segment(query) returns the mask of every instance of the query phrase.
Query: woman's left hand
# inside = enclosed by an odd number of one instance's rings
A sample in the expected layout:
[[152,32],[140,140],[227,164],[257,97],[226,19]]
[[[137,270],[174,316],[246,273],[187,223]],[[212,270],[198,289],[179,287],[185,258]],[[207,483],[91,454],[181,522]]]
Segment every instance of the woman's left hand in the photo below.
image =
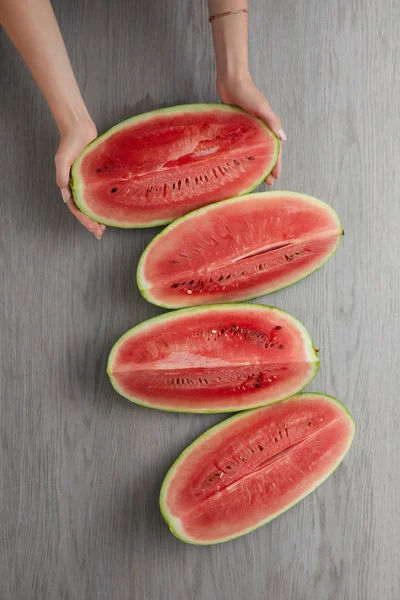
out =
[[[223,103],[239,106],[247,112],[264,120],[270,128],[280,140],[286,141],[286,136],[283,130],[280,118],[272,109],[266,97],[257,89],[250,76],[244,78],[236,79],[228,78],[223,80],[217,78],[217,91],[220,98]],[[272,186],[274,182],[280,176],[282,161],[282,153],[281,151],[278,160],[271,174],[267,177],[266,182],[268,186]]]

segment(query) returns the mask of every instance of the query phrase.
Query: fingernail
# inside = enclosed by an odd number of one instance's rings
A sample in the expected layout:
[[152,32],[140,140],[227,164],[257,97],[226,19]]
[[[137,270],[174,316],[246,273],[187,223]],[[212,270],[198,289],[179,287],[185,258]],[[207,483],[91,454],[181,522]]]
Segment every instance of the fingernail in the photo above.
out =
[[71,195],[70,191],[66,188],[62,188],[61,191],[62,198],[65,203],[67,203],[71,196]]
[[98,236],[95,232],[94,235],[98,240],[101,240],[102,239],[102,235]]
[[279,139],[283,141],[287,141],[287,137],[283,129],[279,129],[277,133],[278,133],[278,135]]

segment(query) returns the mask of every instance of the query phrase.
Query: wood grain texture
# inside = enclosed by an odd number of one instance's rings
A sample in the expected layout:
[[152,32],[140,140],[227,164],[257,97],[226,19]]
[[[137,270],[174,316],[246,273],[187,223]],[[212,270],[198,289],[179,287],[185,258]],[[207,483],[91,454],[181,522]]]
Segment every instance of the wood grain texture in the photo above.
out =
[[[250,1],[251,61],[254,78],[281,115],[289,141],[284,148],[284,170],[278,188],[308,192],[332,204],[340,214],[347,234],[338,253],[322,270],[293,287],[263,299],[296,314],[307,326],[321,350],[322,367],[311,389],[332,394],[347,403],[358,423],[355,443],[343,465],[316,493],[268,526],[231,543],[212,548],[187,547],[171,536],[158,511],[158,490],[168,466],[191,440],[222,417],[165,414],[136,407],[114,393],[104,372],[111,344],[129,327],[161,312],[141,299],[135,284],[136,261],[155,231],[107,231],[102,242],[93,239],[65,210],[54,181],[53,157],[57,146],[57,133],[46,105],[4,33],[0,34],[1,280],[1,362],[0,599],[5,600],[255,600],[271,598],[278,600],[388,600],[400,598],[399,425],[399,359],[400,149],[399,6],[397,1],[352,0],[264,2]],[[162,106],[199,101],[215,101],[213,54],[205,2],[160,2],[156,0],[71,0],[54,4],[78,80],[91,113],[101,131],[129,116]]]

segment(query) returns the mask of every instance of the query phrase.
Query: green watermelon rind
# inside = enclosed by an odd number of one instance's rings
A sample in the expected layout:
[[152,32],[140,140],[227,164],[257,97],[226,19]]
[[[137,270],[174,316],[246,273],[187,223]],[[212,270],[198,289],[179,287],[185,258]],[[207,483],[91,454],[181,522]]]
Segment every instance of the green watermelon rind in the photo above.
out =
[[[304,325],[298,319],[288,312],[278,308],[254,303],[250,304],[240,303],[229,303],[191,307],[182,309],[154,317],[137,325],[129,330],[118,339],[112,348],[108,359],[107,368],[107,372],[111,385],[117,393],[131,402],[150,409],[166,412],[192,414],[220,414],[228,412],[239,412],[245,410],[259,408],[281,401],[299,392],[312,382],[319,370],[320,366],[320,361],[318,356],[318,352],[315,348],[311,337]],[[209,408],[205,409],[195,408],[196,409],[182,408],[168,408],[168,402],[164,405],[155,405],[140,398],[128,395],[121,389],[112,376],[112,368],[113,362],[120,345],[134,333],[145,330],[156,323],[176,319],[183,315],[195,312],[199,313],[211,310],[230,310],[235,309],[244,311],[254,309],[265,309],[269,311],[275,311],[289,317],[293,321],[300,331],[304,343],[305,357],[314,368],[308,379],[304,383],[302,387],[283,396],[275,399],[270,402],[261,400],[256,404],[242,408],[225,406],[214,410]]]
[[[152,239],[143,252],[138,263],[136,277],[137,285],[142,297],[150,303],[157,306],[168,309],[180,309],[190,306],[194,307],[199,305],[187,305],[164,302],[154,298],[148,288],[149,283],[143,274],[144,264],[148,253],[153,246],[164,234],[169,232],[186,219],[187,220],[200,214],[206,213],[222,204],[236,202],[245,201],[248,195],[250,200],[261,196],[264,198],[269,195],[274,198],[278,195],[284,195],[297,196],[311,200],[320,205],[333,215],[338,226],[338,240],[336,245],[328,256],[315,268],[289,283],[279,287],[279,286],[261,294],[251,294],[240,299],[245,302],[266,295],[276,292],[291,286],[308,277],[315,272],[322,268],[337,251],[341,243],[344,231],[337,213],[330,205],[312,196],[303,193],[286,190],[281,190],[270,192],[262,192],[251,194],[246,194],[214,203],[195,210],[177,219],[166,227],[157,235]],[[227,298],[224,302],[230,302]],[[201,305],[207,305],[204,301]],[[233,301],[237,302],[240,300],[236,299]]]
[[[74,201],[79,210],[97,222],[112,227],[128,229],[147,228],[170,224],[174,220],[155,220],[151,222],[132,224],[125,224],[111,219],[101,218],[97,214],[90,210],[86,204],[83,196],[79,190],[83,183],[80,171],[80,166],[83,159],[88,153],[110,136],[127,126],[162,115],[172,114],[178,112],[198,112],[217,109],[242,113],[247,114],[244,110],[238,107],[225,104],[211,103],[200,103],[194,104],[182,105],[164,108],[137,115],[125,120],[106,131],[86,146],[74,162],[71,169],[70,186]],[[257,118],[265,127],[269,132],[271,137],[275,142],[275,152],[269,167],[260,179],[249,188],[242,191],[239,196],[245,195],[251,192],[263,183],[263,182],[273,170],[278,160],[280,151],[280,141],[275,134],[262,119]]]
[[[312,493],[329,478],[342,462],[350,448],[355,435],[355,424],[354,419],[345,405],[335,398],[329,395],[313,392],[296,394],[285,400],[300,400],[305,397],[318,399],[322,398],[331,402],[340,408],[351,423],[351,433],[345,450],[340,456],[330,470],[326,472],[316,484],[293,502],[279,511],[253,527],[247,529],[240,533],[222,539],[209,542],[201,542],[184,535],[180,530],[179,519],[171,515],[167,508],[165,500],[169,484],[186,455],[197,446],[198,443],[205,440],[213,433],[223,429],[229,424],[258,409],[250,409],[234,415],[213,426],[197,438],[187,447],[182,452],[174,462],[168,471],[165,477],[160,490],[159,501],[160,511],[172,534],[179,540],[191,545],[204,546],[221,544],[243,536],[256,530],[262,527],[289,510]],[[282,401],[272,403],[267,406],[272,406]]]

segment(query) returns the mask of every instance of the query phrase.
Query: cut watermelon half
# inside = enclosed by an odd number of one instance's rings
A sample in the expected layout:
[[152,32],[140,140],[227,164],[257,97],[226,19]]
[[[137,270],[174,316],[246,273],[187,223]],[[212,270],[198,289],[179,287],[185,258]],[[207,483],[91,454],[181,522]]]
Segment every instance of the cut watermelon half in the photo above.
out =
[[319,366],[318,357],[308,333],[302,324],[291,315],[278,309],[259,305],[233,304],[180,310],[151,319],[133,328],[119,339],[110,353],[107,370],[112,384],[118,393],[136,403],[162,410],[184,412],[230,412],[263,405],[280,400],[297,392],[308,384],[317,373]]
[[178,220],[163,230],[147,247],[140,260],[137,272],[138,286],[142,294],[148,301],[160,306],[171,308],[244,300],[270,293],[292,284],[305,277],[323,265],[338,248],[343,234],[342,226],[336,213],[329,205],[317,199],[300,193],[284,191],[253,194],[220,202],[193,212]]
[[215,104],[199,104],[162,109],[132,118],[114,127],[87,146],[72,166],[70,184],[75,202],[80,210],[98,222],[117,227],[147,227],[167,223],[195,209],[213,202],[249,192],[259,185],[274,168],[279,154],[279,141],[264,122],[235,107]]
[[184,451],[170,469],[161,488],[160,501],[161,511],[173,534],[185,542],[204,545],[225,542],[259,528],[290,508],[313,491],[336,469],[350,448],[354,435],[354,421],[344,405],[333,398],[320,394],[300,394],[282,402],[236,415],[211,428]]

